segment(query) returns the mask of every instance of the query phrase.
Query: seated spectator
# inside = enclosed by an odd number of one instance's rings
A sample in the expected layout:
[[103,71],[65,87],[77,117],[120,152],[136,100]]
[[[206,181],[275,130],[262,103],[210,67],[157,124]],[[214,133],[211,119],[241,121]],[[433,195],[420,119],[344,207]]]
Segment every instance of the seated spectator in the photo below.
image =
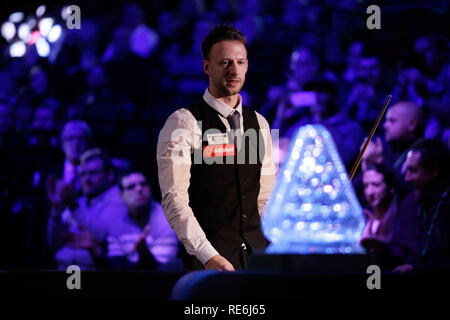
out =
[[56,126],[55,119],[55,114],[54,110],[50,107],[44,105],[42,106],[38,106],[34,112],[33,121],[31,125],[32,129],[35,130],[48,131],[52,131],[54,130]]
[[116,269],[172,269],[181,267],[181,262],[176,258],[179,244],[175,233],[169,225],[160,204],[152,200],[150,187],[145,177],[141,172],[135,170],[131,170],[121,176],[119,181],[120,193],[122,198],[126,204],[128,209],[127,213],[113,223],[109,225],[107,241],[108,241],[108,259],[111,266]]
[[347,63],[346,68],[341,76],[342,80],[344,80],[346,84],[351,84],[355,81],[356,77],[357,70],[359,66],[359,59],[361,56],[363,49],[363,44],[361,40],[355,40],[349,45],[347,53]]
[[386,113],[386,119],[383,126],[385,131],[384,136],[387,145],[383,144],[382,139],[378,137],[373,141],[370,142],[363,156],[362,164],[363,171],[368,163],[383,163],[395,173],[399,196],[402,197],[410,191],[410,187],[404,183],[403,176],[405,172],[405,168],[403,165],[410,148],[413,143],[423,136],[425,124],[422,109],[413,102],[403,101],[391,106]]
[[[298,95],[293,94],[291,100],[296,107],[292,108],[290,112],[286,111],[285,118],[292,118],[297,121],[291,126],[284,128],[286,130],[280,130],[280,136],[291,139],[300,127],[309,124],[319,123],[325,126],[330,132],[346,167],[350,169],[359,152],[358,146],[363,140],[363,131],[359,125],[350,119],[339,110],[336,104],[336,100],[337,88],[334,82],[325,78],[318,78],[304,85],[305,92]],[[288,123],[286,119],[285,123]]]
[[304,46],[300,46],[291,53],[290,64],[288,72],[288,76],[284,85],[280,86],[274,86],[270,87],[267,93],[268,101],[261,107],[261,112],[268,120],[272,125],[273,128],[280,129],[286,127],[284,113],[293,107],[290,98],[291,94],[294,93],[304,91],[304,85],[321,75],[321,70],[322,66],[319,53],[315,49]]
[[446,89],[443,81],[449,72],[450,64],[448,53],[448,37],[438,34],[433,35],[428,35],[417,38],[415,42],[415,51],[419,54],[423,56],[425,64],[424,75],[426,79],[426,86],[431,95],[440,98]]
[[366,241],[374,238],[386,243],[390,241],[392,237],[395,220],[397,216],[398,206],[395,186],[395,179],[393,173],[389,171],[382,165],[372,164],[363,173],[364,196],[369,206],[370,210],[366,209],[364,211],[366,218],[366,224],[360,241],[363,246]]
[[443,131],[450,126],[450,61],[448,53],[448,37],[441,34],[436,34],[419,37],[415,40],[415,48],[416,52],[423,56],[425,63],[425,68],[423,71],[422,80],[426,89],[426,94],[418,93],[418,100],[423,102],[423,106],[430,110],[431,115],[430,124],[428,125],[425,138],[431,137],[436,138],[439,136],[435,133],[439,130]]
[[360,123],[364,130],[368,131],[375,121],[381,108],[391,89],[391,85],[387,80],[386,71],[381,59],[379,52],[371,46],[366,44],[361,52],[355,72],[355,79],[345,96],[347,97],[344,108],[347,115],[352,119]]
[[[9,173],[5,176],[13,178],[13,183],[9,183],[10,195],[13,195],[14,203],[12,207],[17,208],[14,214],[20,224],[15,232],[21,239],[21,248],[14,248],[15,252],[20,256],[22,267],[33,269],[46,269],[54,267],[53,254],[47,243],[47,225],[51,206],[46,196],[46,185],[51,184],[55,185],[58,178],[62,178],[61,183],[76,187],[77,196],[81,194],[81,186],[78,174],[78,159],[81,153],[86,150],[86,144],[82,142],[84,133],[76,131],[81,129],[69,123],[61,132],[61,142],[65,157],[61,151],[58,138],[59,133],[56,129],[53,110],[45,105],[36,109],[34,120],[32,124],[32,130],[28,131],[26,148],[21,152],[13,152],[10,148],[11,156],[4,157],[3,164],[10,160]],[[20,147],[25,144],[16,144]]]
[[78,191],[81,187],[79,173],[80,156],[87,150],[92,136],[92,132],[89,126],[85,121],[79,120],[71,120],[66,123],[62,129],[60,139],[63,151],[65,156],[62,174],[62,178],[65,183],[73,183]]
[[419,106],[411,102],[400,102],[390,107],[386,114],[386,120],[383,126],[385,131],[385,138],[392,149],[394,157],[394,167],[399,170],[405,159],[410,146],[416,141],[423,136],[424,128],[425,126],[423,112]]
[[438,138],[450,123],[450,105],[449,94],[450,64],[448,56],[448,41],[445,36],[436,34],[418,37],[415,41],[414,49],[401,63],[396,86],[393,93],[393,97],[405,100],[413,101],[427,111],[427,126],[425,132],[425,138]]
[[56,110],[59,105],[58,99],[53,98],[49,98],[36,107],[33,112],[33,116],[24,133],[27,140],[26,148],[22,155],[26,160],[26,170],[24,167],[23,173],[28,179],[34,189],[43,195],[45,200],[45,182],[48,175],[52,173],[55,167],[60,160],[61,154],[58,145],[58,128],[56,114]]
[[450,214],[449,171],[448,164],[450,160],[449,152],[443,144],[436,140],[420,140],[413,145],[408,153],[406,161],[406,172],[405,181],[411,183],[414,189],[401,203],[392,241],[386,246],[374,240],[370,245],[380,254],[384,263],[395,271],[404,272],[413,270],[420,271],[428,271],[446,269],[450,269]]
[[[398,67],[398,71],[397,82],[392,92],[393,101],[409,101],[413,102],[423,109],[426,123],[424,138],[437,138],[440,134],[442,130],[442,126],[448,124],[447,120],[449,117],[448,104],[439,96],[434,95],[432,90],[430,91],[429,81],[426,76],[426,68],[425,57],[416,53],[409,53],[409,55],[400,61]],[[444,87],[441,83],[440,88]],[[434,89],[439,86],[436,85]]]
[[48,242],[55,252],[54,257],[59,269],[64,269],[73,264],[77,265],[82,269],[94,269],[106,267],[106,241],[108,225],[116,220],[126,212],[126,207],[121,199],[118,186],[113,184],[115,179],[115,174],[109,158],[99,149],[91,149],[80,155],[82,196],[77,198],[74,186],[70,184],[65,184],[61,181],[57,181],[53,184],[49,184],[49,196],[52,207],[51,214],[48,223]]

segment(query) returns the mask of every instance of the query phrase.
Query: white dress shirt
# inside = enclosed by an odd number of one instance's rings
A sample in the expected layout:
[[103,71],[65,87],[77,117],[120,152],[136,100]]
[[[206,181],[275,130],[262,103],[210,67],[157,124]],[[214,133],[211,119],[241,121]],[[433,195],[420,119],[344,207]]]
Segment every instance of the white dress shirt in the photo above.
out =
[[[191,155],[194,149],[199,148],[202,142],[202,132],[195,118],[188,109],[182,108],[170,115],[160,133],[157,146],[157,154],[158,174],[162,197],[162,206],[169,223],[176,233],[180,241],[185,247],[188,254],[194,255],[203,265],[219,252],[211,245],[189,205],[189,196],[188,191],[190,179]],[[256,112],[257,120],[263,136],[266,151],[262,166],[260,182],[260,190],[258,198],[258,209],[261,216],[266,202],[270,197],[275,181],[275,168],[269,124],[263,116]],[[242,100],[239,95],[239,105],[234,109],[225,103],[211,95],[208,89],[206,89],[203,98],[206,103],[218,112],[218,116],[227,129],[231,129],[227,119],[228,115],[237,110],[241,113],[240,122],[241,134],[243,129]]]

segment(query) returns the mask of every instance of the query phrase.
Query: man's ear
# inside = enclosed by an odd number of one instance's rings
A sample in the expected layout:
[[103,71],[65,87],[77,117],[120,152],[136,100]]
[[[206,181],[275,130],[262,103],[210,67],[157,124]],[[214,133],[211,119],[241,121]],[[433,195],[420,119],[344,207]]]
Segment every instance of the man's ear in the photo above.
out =
[[205,74],[209,75],[207,76],[211,75],[209,73],[209,63],[208,61],[204,59],[203,62],[203,67]]
[[414,132],[415,131],[418,124],[418,120],[416,119],[411,119],[409,122],[409,128],[411,132]]

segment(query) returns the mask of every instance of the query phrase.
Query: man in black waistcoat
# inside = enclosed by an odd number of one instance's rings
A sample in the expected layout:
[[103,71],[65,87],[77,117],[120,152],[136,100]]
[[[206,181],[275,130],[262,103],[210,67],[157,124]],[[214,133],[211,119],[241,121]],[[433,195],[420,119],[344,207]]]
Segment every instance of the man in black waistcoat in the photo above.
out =
[[162,196],[162,205],[167,218],[187,252],[185,266],[189,269],[213,269],[227,271],[246,268],[251,250],[263,250],[267,245],[261,226],[261,217],[265,204],[269,197],[275,180],[275,170],[269,125],[263,116],[243,105],[239,93],[244,83],[248,66],[246,40],[240,31],[231,26],[218,26],[212,30],[202,43],[203,67],[209,78],[209,86],[205,91],[203,99],[187,108],[179,109],[168,118],[159,136],[157,151],[158,172]]

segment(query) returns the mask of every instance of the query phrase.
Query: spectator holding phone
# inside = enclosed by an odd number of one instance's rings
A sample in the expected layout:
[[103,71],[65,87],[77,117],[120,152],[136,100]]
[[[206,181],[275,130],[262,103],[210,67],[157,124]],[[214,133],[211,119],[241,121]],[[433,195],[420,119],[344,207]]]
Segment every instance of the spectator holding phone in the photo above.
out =
[[336,103],[337,87],[334,81],[324,78],[317,78],[304,85],[305,92],[291,95],[291,100],[296,109],[301,109],[304,114],[302,118],[296,121],[297,122],[288,128],[285,133],[280,134],[281,137],[292,138],[300,127],[305,125],[318,123],[323,125],[330,131],[342,159],[347,168],[350,169],[357,156],[359,151],[358,146],[363,142],[363,131],[359,124],[351,120],[344,114],[338,110]]
[[289,121],[293,118],[291,114],[299,111],[292,103],[291,98],[291,94],[296,93],[302,93],[304,91],[304,85],[321,75],[322,64],[318,50],[305,45],[299,45],[291,54],[288,76],[285,85],[272,86],[268,91],[267,95],[268,101],[261,107],[261,113],[266,116],[269,122],[272,123],[272,127],[278,129],[282,130],[287,127],[286,123],[291,124]]

